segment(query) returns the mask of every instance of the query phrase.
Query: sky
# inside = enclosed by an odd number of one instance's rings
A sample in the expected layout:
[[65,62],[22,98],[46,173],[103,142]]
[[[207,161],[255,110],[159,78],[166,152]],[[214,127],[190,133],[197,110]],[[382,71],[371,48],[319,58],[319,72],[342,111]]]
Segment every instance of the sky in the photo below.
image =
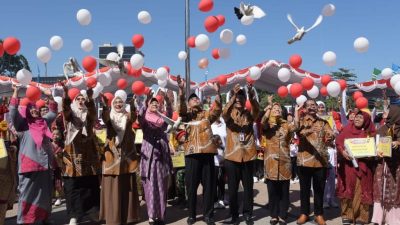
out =
[[[291,55],[298,54],[303,58],[302,69],[319,74],[326,74],[343,67],[353,69],[358,76],[358,82],[370,80],[374,66],[379,69],[390,67],[392,63],[400,64],[399,43],[400,31],[398,23],[400,0],[342,0],[338,1],[312,0],[249,0],[245,2],[259,6],[267,13],[266,17],[256,20],[249,26],[242,25],[233,12],[233,7],[240,4],[240,0],[214,0],[214,9],[205,13],[198,10],[199,0],[190,0],[190,35],[206,34],[210,37],[211,45],[207,51],[203,52],[191,48],[191,79],[198,82],[204,81],[207,73],[208,79],[229,73],[272,59],[287,63]],[[185,63],[177,58],[178,52],[185,49],[184,24],[185,0],[37,0],[33,1],[23,0],[0,0],[2,8],[0,15],[1,26],[0,31],[0,38],[15,36],[21,41],[22,46],[20,51],[28,60],[33,73],[37,74],[37,66],[44,76],[44,65],[36,58],[36,50],[42,46],[49,46],[49,40],[54,34],[63,37],[64,45],[61,51],[52,51],[52,58],[48,64],[48,76],[62,75],[62,65],[70,57],[76,57],[79,63],[87,55],[98,56],[98,46],[106,43],[132,45],[131,39],[134,34],[142,34],[146,42],[141,49],[145,55],[145,66],[155,69],[165,65],[169,66],[173,75],[185,74]],[[305,35],[301,41],[288,46],[287,41],[295,34],[294,29],[285,17],[289,12],[298,25],[308,27],[312,25],[320,13],[324,5],[330,3],[335,4],[336,13],[330,17],[325,17],[321,25]],[[227,28],[232,30],[234,35],[243,34],[247,37],[247,43],[243,45],[232,44],[226,45],[219,40],[220,31]],[[213,33],[207,33],[203,24],[206,16],[223,14],[226,19],[225,25]],[[88,26],[81,26],[76,19],[76,12],[84,7],[92,13],[92,23]],[[369,51],[361,54],[355,51],[353,45],[354,40],[361,36],[366,37],[370,43]],[[231,54],[228,59],[214,60],[211,55],[212,48],[230,48]],[[337,56],[337,64],[332,67],[326,66],[321,59],[325,51],[334,51]],[[152,15],[152,23],[145,25],[139,23],[136,15],[144,9]],[[91,38],[95,47],[92,52],[86,53],[80,47],[81,40]],[[198,69],[198,61],[205,56],[210,61],[208,70]]]

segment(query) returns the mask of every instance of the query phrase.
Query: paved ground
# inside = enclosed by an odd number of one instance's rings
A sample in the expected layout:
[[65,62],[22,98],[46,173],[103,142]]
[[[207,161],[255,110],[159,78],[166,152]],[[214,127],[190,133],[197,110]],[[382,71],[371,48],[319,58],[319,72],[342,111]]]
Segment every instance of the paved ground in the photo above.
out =
[[[269,218],[269,213],[265,206],[268,201],[266,185],[260,182],[254,184],[254,220],[256,225],[260,224],[269,224],[270,216]],[[288,224],[296,224],[295,220],[299,214],[299,206],[300,202],[299,195],[299,184],[291,184],[290,190],[291,206],[289,212]],[[177,206],[168,205],[167,212],[167,218],[166,220],[167,224],[185,225],[186,223],[187,210]],[[68,220],[65,208],[65,204],[58,207],[54,207],[53,210],[50,221],[56,225],[67,224],[69,220]],[[341,224],[341,220],[339,216],[339,208],[330,208],[325,210],[325,215],[328,225],[334,225]],[[228,208],[224,209],[218,209],[215,213],[215,217],[217,224],[221,224],[224,219],[228,217]],[[12,225],[16,224],[16,220],[15,215],[17,206],[15,205],[13,211],[8,211],[5,225]],[[148,224],[147,220],[146,207],[142,201],[141,208],[141,221],[137,224],[143,225]],[[199,194],[198,206],[199,215],[201,210],[202,206],[201,194]],[[198,222],[195,224],[206,224],[201,221],[203,216],[198,215]],[[96,224],[92,222],[84,222],[80,224],[89,225]],[[312,221],[306,224],[314,224]],[[201,193],[201,187],[199,189],[199,193]],[[245,224],[243,221],[241,224]]]

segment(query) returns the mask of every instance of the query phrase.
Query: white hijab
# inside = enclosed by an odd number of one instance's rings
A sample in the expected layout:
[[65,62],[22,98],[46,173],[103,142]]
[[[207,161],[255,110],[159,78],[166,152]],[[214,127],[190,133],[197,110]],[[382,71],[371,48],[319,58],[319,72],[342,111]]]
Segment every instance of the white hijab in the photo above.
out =
[[123,100],[121,97],[117,96],[115,97],[114,97],[111,103],[111,108],[110,117],[111,123],[113,127],[117,134],[115,144],[117,145],[121,143],[122,143],[126,128],[126,126],[128,118],[128,113],[126,110],[125,102],[123,103],[122,110],[119,112],[116,111],[114,107],[114,101],[118,98],[122,100]]
[[67,132],[65,144],[68,145],[72,142],[81,129],[82,129],[82,135],[83,135],[87,136],[86,123],[88,111],[87,107],[84,104],[83,108],[79,108],[78,103],[76,99],[80,96],[81,96],[85,97],[81,94],[78,94],[74,99],[72,103],[71,104],[72,115],[72,119],[67,125]]

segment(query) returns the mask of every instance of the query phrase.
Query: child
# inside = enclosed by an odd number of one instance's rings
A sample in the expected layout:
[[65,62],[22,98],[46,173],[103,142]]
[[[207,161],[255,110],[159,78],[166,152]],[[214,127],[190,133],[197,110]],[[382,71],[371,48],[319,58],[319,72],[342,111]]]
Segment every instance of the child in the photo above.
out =
[[54,127],[52,132],[53,138],[53,143],[52,141],[55,159],[54,172],[54,180],[55,194],[56,200],[54,204],[54,206],[60,206],[62,202],[61,203],[61,198],[63,194],[63,190],[61,174],[62,161],[62,155],[64,147],[64,143],[62,134],[60,130],[58,128]]
[[218,154],[214,156],[216,179],[216,192],[217,194],[215,199],[214,208],[219,209],[225,208],[224,200],[225,190],[225,182],[224,161],[224,148],[221,137],[218,135],[213,135],[213,139],[214,143],[218,146]]
[[324,193],[324,205],[323,203],[324,208],[327,208],[332,207],[337,208],[338,204],[335,199],[335,188],[336,168],[336,150],[335,146],[328,146],[329,158],[329,163],[327,171],[327,176],[325,188]]

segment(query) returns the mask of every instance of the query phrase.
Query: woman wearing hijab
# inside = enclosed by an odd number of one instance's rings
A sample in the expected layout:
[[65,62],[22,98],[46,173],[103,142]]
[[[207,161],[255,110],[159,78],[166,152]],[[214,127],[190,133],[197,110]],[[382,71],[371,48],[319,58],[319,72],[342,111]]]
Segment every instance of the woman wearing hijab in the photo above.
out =
[[[168,125],[159,114],[160,107],[160,102],[149,93],[146,100],[147,104],[142,107],[139,113],[139,122],[143,131],[143,141],[141,151],[140,171],[145,194],[148,215],[150,224],[165,224],[165,213],[167,198],[168,175],[172,172],[172,163],[166,131]],[[171,102],[168,96],[165,96],[166,106],[166,116],[171,118],[172,112]]]
[[13,125],[18,133],[20,143],[20,147],[18,156],[19,192],[20,194],[18,203],[17,224],[32,224],[40,221],[45,224],[50,215],[51,211],[52,192],[53,188],[52,173],[53,155],[51,141],[52,134],[49,129],[49,126],[56,117],[57,107],[57,103],[51,101],[49,106],[50,110],[45,116],[41,116],[39,110],[34,103],[30,103],[26,106],[19,106],[18,91],[19,87],[13,86],[14,92],[10,104],[10,114]]
[[289,206],[289,192],[290,180],[292,177],[290,151],[289,146],[299,121],[298,114],[298,106],[295,110],[295,123],[290,124],[282,118],[282,107],[277,103],[272,103],[272,99],[269,98],[270,102],[266,109],[266,111],[261,121],[262,129],[262,134],[265,138],[265,144],[266,142],[264,159],[265,171],[265,176],[268,189],[268,193],[269,205],[272,218],[270,222],[271,225],[280,224],[286,224],[287,214]]
[[66,200],[67,212],[70,218],[70,225],[75,225],[80,218],[88,214],[91,220],[98,220],[99,198],[100,194],[99,185],[100,160],[93,130],[93,127],[97,119],[97,115],[94,101],[92,97],[93,93],[92,89],[87,89],[87,98],[80,93],[71,101],[67,94],[68,90],[64,85],[65,97],[63,100],[63,117],[66,125],[65,146],[63,154],[63,168],[64,192]]
[[392,137],[392,157],[382,157],[382,153],[378,152],[381,157],[378,159],[378,163],[374,177],[374,205],[372,222],[382,225],[380,224],[400,225],[400,153],[399,149],[400,143],[400,107],[396,105],[391,105],[386,120],[386,124],[381,127],[378,131],[378,133],[381,137],[390,136]]
[[354,121],[343,128],[342,132],[337,136],[336,143],[338,155],[338,169],[337,191],[336,190],[337,196],[341,201],[341,215],[343,224],[368,224],[369,216],[369,209],[373,202],[373,174],[372,170],[373,166],[373,161],[367,158],[362,158],[356,159],[358,164],[358,168],[354,167],[351,158],[345,148],[344,143],[345,139],[375,137],[375,128],[368,113],[359,110],[355,115]]
[[139,158],[134,144],[135,136],[131,127],[137,116],[133,98],[130,103],[130,114],[126,110],[125,98],[116,95],[111,102],[111,110],[106,105],[107,99],[104,99],[103,106],[103,113],[102,117],[107,129],[107,138],[104,150],[104,155],[102,163],[102,172],[100,216],[100,220],[105,220],[107,225],[111,225],[130,224],[139,220],[139,203],[135,172],[137,171]]

